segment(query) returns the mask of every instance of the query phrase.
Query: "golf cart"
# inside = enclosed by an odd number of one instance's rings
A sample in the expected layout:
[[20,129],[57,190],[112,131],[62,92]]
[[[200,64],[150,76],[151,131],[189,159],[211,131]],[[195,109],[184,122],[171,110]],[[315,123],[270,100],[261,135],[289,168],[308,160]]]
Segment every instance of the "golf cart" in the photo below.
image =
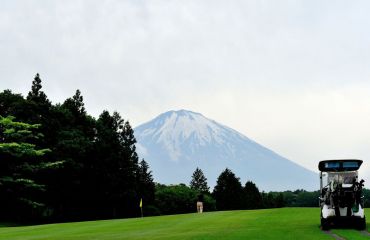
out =
[[356,228],[362,230],[366,228],[366,222],[365,218],[362,191],[364,180],[358,181],[358,171],[363,161],[354,159],[347,159],[345,160],[327,160],[319,162],[320,178],[320,195],[319,199],[321,210],[321,226],[323,230],[327,230],[334,224],[355,224]]

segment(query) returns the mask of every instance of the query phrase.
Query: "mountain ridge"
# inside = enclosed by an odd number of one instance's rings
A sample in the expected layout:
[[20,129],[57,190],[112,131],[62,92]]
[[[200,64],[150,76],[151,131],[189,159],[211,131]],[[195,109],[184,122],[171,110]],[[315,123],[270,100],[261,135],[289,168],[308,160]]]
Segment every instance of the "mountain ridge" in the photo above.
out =
[[253,180],[262,190],[294,190],[300,188],[311,190],[316,189],[317,174],[284,157],[254,141],[246,136],[229,127],[207,118],[200,113],[182,109],[177,111],[173,110],[161,114],[149,121],[134,128],[137,142],[137,148],[139,156],[145,158],[150,164],[155,180],[166,184],[189,183],[192,172],[199,166],[205,173],[210,186],[214,186],[218,175],[227,167],[233,170],[235,174],[241,178],[243,184],[248,180]]

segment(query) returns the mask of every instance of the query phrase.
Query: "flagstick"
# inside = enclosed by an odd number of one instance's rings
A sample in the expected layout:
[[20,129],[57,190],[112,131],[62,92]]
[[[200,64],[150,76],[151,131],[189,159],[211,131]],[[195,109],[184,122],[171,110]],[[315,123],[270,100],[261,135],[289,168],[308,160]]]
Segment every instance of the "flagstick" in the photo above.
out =
[[143,210],[142,206],[143,208],[142,201],[142,197],[140,200],[140,206],[139,204],[141,211],[141,218],[143,218]]

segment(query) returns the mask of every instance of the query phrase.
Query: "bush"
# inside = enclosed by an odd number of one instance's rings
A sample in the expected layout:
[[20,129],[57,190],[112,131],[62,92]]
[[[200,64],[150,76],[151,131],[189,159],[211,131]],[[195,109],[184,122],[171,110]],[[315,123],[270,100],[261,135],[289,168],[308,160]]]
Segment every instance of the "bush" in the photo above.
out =
[[213,197],[208,194],[205,194],[204,197],[204,211],[215,211],[216,209],[216,201]]
[[[155,201],[155,207],[159,210],[160,214],[178,214],[196,212],[196,206],[198,191],[190,188],[184,184],[165,186],[167,185],[157,184],[156,186]],[[216,203],[214,199],[209,195],[204,195],[204,211],[212,211],[216,209]]]

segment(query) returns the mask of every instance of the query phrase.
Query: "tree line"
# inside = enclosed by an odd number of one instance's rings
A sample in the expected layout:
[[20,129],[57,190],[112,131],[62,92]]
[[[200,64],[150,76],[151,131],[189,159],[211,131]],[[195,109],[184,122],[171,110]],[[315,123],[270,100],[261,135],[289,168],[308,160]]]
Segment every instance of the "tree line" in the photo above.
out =
[[318,207],[318,203],[319,191],[315,191],[311,192],[303,190],[288,191],[280,192],[260,192],[256,184],[251,181],[247,181],[243,186],[240,180],[230,169],[225,169],[219,176],[215,187],[210,193],[207,180],[202,170],[197,167],[192,176],[189,186],[184,184],[170,185],[156,184],[155,191],[155,203],[150,210],[150,214],[154,215],[167,214],[190,213],[195,211],[195,203],[199,194],[204,194],[204,211],[227,210],[235,210],[258,209],[270,208],[291,207]]

